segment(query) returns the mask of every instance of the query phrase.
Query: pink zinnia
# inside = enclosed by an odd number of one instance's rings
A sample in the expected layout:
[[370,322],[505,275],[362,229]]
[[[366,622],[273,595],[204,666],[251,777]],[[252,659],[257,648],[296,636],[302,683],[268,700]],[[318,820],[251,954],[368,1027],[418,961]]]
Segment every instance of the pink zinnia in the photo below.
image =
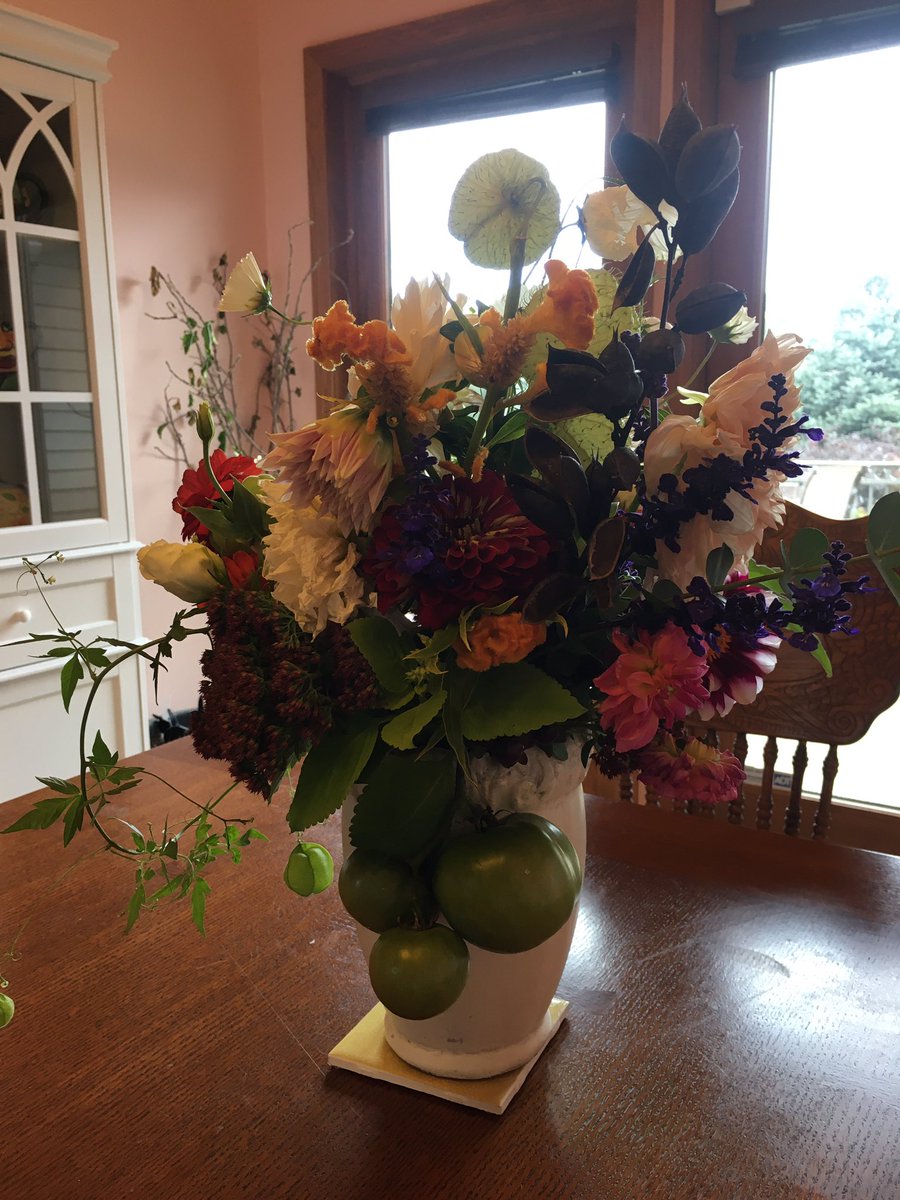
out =
[[735,798],[745,774],[738,759],[731,752],[719,750],[697,739],[690,739],[681,750],[671,735],[666,733],[660,743],[646,749],[640,757],[640,779],[650,791],[662,797],[685,802],[693,801],[705,804],[728,802]]
[[266,458],[266,468],[279,471],[279,480],[289,485],[288,499],[297,509],[307,508],[318,498],[323,513],[334,517],[345,535],[368,530],[392,478],[394,462],[394,445],[390,433],[377,427],[371,432],[367,425],[367,415],[357,405],[349,405],[296,431],[272,436],[276,446]]
[[683,630],[670,623],[655,635],[641,630],[636,641],[631,642],[618,630],[613,633],[613,641],[620,653],[612,666],[594,680],[594,686],[606,695],[597,706],[603,728],[615,730],[616,752],[622,753],[646,746],[657,733],[660,723],[667,729],[708,700],[709,692],[701,682],[708,669],[706,657],[694,653]]

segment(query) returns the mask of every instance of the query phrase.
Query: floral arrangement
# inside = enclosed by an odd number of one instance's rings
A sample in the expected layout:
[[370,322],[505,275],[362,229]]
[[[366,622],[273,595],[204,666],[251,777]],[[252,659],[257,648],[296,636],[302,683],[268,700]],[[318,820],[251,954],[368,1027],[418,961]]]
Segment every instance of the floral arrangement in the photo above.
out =
[[[295,431],[279,433],[264,463],[216,449],[208,409],[197,412],[204,458],[186,473],[172,505],[183,519],[182,544],[156,542],[139,552],[141,573],[191,605],[157,641],[123,650],[163,667],[176,642],[198,633],[209,637],[193,741],[202,756],[227,760],[233,778],[267,801],[298,771],[286,816],[299,841],[284,876],[297,892],[317,892],[331,880],[330,857],[303,834],[337,809],[353,786],[361,788],[350,833],[358,853],[390,857],[408,891],[385,925],[433,926],[427,874],[465,810],[465,782],[474,757],[489,755],[508,767],[532,753],[593,758],[608,775],[631,771],[658,795],[720,804],[733,798],[744,774],[736,758],[698,738],[697,725],[756,699],[784,641],[827,661],[822,636],[852,634],[850,603],[866,579],[848,580],[844,548],[807,529],[786,547],[780,569],[755,565],[753,550],[782,519],[781,481],[800,475],[802,441],[822,437],[800,413],[795,370],[808,352],[794,334],[772,335],[702,393],[669,386],[690,337],[740,345],[756,330],[742,292],[719,282],[682,294],[685,261],[708,246],[737,195],[740,146],[733,126],[702,127],[684,94],[655,142],[621,128],[611,150],[624,184],[587,196],[579,218],[587,242],[621,269],[574,270],[551,256],[539,287],[524,289],[524,268],[550,249],[560,227],[558,195],[543,165],[511,149],[487,155],[467,170],[453,196],[449,225],[474,262],[509,272],[502,309],[454,299],[447,281],[413,282],[393,304],[390,321],[358,321],[343,299],[313,321],[306,351],[326,371],[349,368],[349,395],[331,398],[332,412]],[[117,843],[100,819],[107,798],[136,783],[140,768],[122,769],[98,733],[76,783],[44,779],[56,792],[13,828],[64,822],[67,840],[89,819],[112,849],[136,859],[137,879],[127,921],[166,897],[189,894],[202,929],[208,862],[249,844],[253,829],[215,826],[215,803],[193,818],[194,847],[182,832],[154,840],[135,829],[133,846]],[[61,630],[64,700],[86,671],[97,686],[122,657]],[[233,271],[222,296],[222,310],[258,314],[272,311],[271,288],[250,254]],[[870,518],[870,556],[897,593],[898,496],[889,496]],[[645,302],[654,281],[661,307],[655,320]]]

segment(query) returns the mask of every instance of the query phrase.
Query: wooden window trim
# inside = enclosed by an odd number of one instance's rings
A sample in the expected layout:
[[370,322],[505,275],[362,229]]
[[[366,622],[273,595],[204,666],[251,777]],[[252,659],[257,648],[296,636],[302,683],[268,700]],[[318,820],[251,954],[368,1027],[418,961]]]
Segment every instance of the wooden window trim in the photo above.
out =
[[[385,105],[427,101],[438,93],[447,95],[597,66],[618,50],[621,59],[619,100],[609,117],[613,129],[618,120],[616,109],[632,111],[635,13],[660,7],[657,0],[613,0],[585,7],[583,0],[560,0],[551,7],[542,0],[496,0],[488,3],[309,48],[304,53],[308,167],[310,198],[313,312],[322,313],[339,297],[347,297],[358,319],[385,318],[389,286],[387,276],[386,137],[366,131],[366,112]],[[650,87],[642,90],[641,108],[655,109],[649,125],[654,128],[659,105],[656,75]],[[317,393],[337,394],[342,382],[317,371]],[[423,181],[423,202],[427,202],[427,181]],[[647,21],[647,31],[659,22]]]
[[[834,15],[856,14],[860,6],[850,0],[758,0],[752,7],[720,16],[718,112],[720,120],[737,125],[742,145],[740,190],[734,206],[712,245],[712,277],[730,281],[747,293],[749,312],[759,318],[761,332],[765,321],[765,282],[774,71],[740,78],[733,71],[740,37],[795,23],[811,21]],[[716,356],[717,374],[746,357],[746,347],[722,347]],[[895,9],[897,0],[867,0],[866,9]]]

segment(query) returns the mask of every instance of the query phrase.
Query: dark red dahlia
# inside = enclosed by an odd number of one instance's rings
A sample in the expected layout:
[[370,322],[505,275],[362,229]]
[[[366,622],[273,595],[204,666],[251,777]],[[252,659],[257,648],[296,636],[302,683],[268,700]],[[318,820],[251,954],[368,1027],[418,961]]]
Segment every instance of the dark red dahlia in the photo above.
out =
[[[182,478],[182,482],[172,503],[173,510],[183,516],[182,540],[187,541],[196,535],[202,541],[208,541],[210,532],[195,516],[186,510],[192,507],[212,507],[219,494],[207,470],[205,463],[201,461],[196,469],[186,468]],[[228,457],[222,449],[215,449],[211,456],[212,471],[225,491],[231,493],[235,481],[242,481],[251,476],[260,474],[261,470],[251,458],[241,455]]]
[[422,484],[408,501],[388,509],[375,531],[362,568],[373,579],[381,611],[404,605],[416,610],[422,627],[437,630],[455,620],[464,609],[477,605],[495,605],[527,593],[542,577],[552,547],[547,533],[524,517],[501,476],[487,470],[479,482],[449,476],[436,484]]

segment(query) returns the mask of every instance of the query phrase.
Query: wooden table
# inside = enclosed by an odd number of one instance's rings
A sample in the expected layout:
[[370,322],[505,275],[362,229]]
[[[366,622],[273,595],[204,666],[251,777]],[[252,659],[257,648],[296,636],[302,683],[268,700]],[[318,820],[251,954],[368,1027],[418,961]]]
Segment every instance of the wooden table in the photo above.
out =
[[[561,991],[571,1002],[568,1021],[502,1119],[325,1067],[327,1051],[371,1005],[365,968],[334,890],[306,901],[288,892],[279,879],[290,843],[281,809],[271,808],[260,822],[272,841],[252,847],[239,868],[222,862],[213,871],[205,941],[195,934],[184,907],[171,907],[143,919],[126,939],[121,915],[131,887],[131,870],[103,855],[88,860],[48,894],[47,888],[91,841],[82,836],[64,853],[57,833],[11,835],[0,840],[3,941],[30,912],[20,961],[6,968],[18,1006],[14,1023],[0,1034],[0,1192],[11,1200],[116,1200],[132,1196],[206,1200],[506,1200],[777,1200],[803,1197],[900,1198],[900,859],[732,828],[696,818],[590,800],[588,873],[579,929]],[[224,772],[197,759],[185,741],[140,757],[198,799],[216,793]],[[180,813],[158,784],[148,781],[123,797],[136,824]],[[236,792],[230,813],[244,816],[256,803]],[[3,809],[4,825],[27,806],[18,800]],[[339,834],[333,819],[322,837],[336,851]]]

